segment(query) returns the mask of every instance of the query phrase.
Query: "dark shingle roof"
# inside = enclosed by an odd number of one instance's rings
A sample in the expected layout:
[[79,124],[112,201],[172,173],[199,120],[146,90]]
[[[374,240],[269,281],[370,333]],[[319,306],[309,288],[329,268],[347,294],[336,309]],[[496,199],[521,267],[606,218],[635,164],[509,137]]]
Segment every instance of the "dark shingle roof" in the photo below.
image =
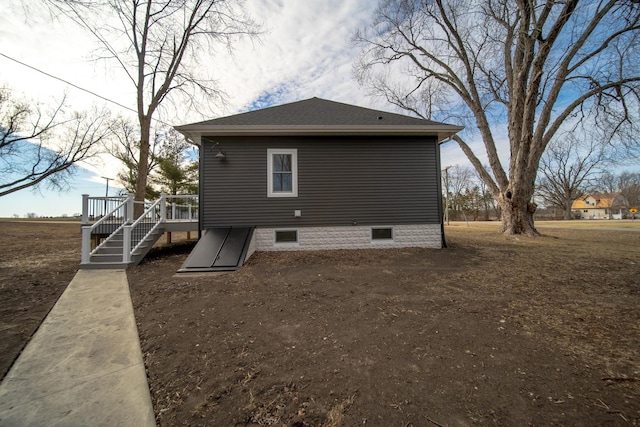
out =
[[302,135],[321,134],[432,134],[444,138],[457,132],[463,128],[445,124],[398,114],[375,110],[317,98],[309,99],[201,122],[175,127],[184,134],[219,135],[296,134]]
[[327,126],[334,125],[364,125],[373,126],[385,124],[390,125],[413,125],[429,123],[435,123],[403,115],[390,113],[317,98],[309,99],[229,116],[202,122],[199,124],[220,125],[321,125]]

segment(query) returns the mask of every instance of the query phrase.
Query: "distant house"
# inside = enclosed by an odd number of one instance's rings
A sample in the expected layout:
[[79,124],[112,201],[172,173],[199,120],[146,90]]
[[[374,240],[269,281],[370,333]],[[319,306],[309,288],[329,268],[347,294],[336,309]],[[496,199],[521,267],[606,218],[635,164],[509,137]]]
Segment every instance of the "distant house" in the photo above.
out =
[[[315,98],[207,121],[175,127],[200,149],[200,228],[204,233],[198,246],[184,265],[194,269],[224,269],[227,263],[232,270],[254,251],[418,247],[441,248],[442,241],[439,143],[462,129],[461,127]],[[225,251],[224,239],[233,241],[236,249]]]
[[576,218],[585,219],[622,219],[623,214],[628,207],[628,203],[624,196],[620,193],[595,193],[588,194],[573,201],[572,206],[572,211]]

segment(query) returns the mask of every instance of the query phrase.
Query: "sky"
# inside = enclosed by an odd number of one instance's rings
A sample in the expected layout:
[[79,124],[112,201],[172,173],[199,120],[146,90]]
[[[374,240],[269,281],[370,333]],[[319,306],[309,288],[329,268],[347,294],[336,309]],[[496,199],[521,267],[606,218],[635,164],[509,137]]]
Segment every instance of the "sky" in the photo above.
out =
[[[401,112],[383,101],[371,98],[356,82],[352,73],[353,62],[359,52],[350,41],[355,30],[369,22],[377,2],[370,0],[333,0],[311,1],[289,0],[254,0],[246,3],[250,14],[264,29],[259,41],[244,40],[234,45],[233,56],[222,49],[217,50],[214,64],[215,76],[228,98],[228,105],[214,109],[221,116],[309,98],[316,97],[387,111]],[[3,24],[0,28],[0,85],[8,86],[14,94],[47,103],[57,100],[66,94],[68,104],[79,110],[105,105],[115,113],[135,118],[131,111],[103,100],[2,56],[7,56],[135,110],[135,96],[132,84],[114,62],[95,60],[96,44],[85,31],[68,22],[56,21],[42,11],[38,0],[2,0]],[[82,170],[75,178],[69,191],[61,193],[44,190],[34,192],[26,189],[0,198],[0,217],[23,216],[29,213],[45,216],[72,215],[81,211],[81,194],[105,195],[106,178],[115,178],[120,166],[110,155],[80,165]],[[179,109],[164,111],[162,119],[176,125],[214,118],[201,116],[197,111]],[[452,142],[442,146],[442,166],[467,163],[462,151]],[[118,190],[111,180],[109,194],[113,196]]]

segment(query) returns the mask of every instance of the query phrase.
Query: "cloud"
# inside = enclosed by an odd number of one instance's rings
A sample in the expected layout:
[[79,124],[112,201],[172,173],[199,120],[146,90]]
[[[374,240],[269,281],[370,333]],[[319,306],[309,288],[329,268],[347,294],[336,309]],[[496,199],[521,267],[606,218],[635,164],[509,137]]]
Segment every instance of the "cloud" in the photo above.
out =
[[[247,12],[261,25],[264,32],[257,41],[246,37],[234,42],[232,54],[221,48],[212,53],[206,52],[198,59],[199,66],[210,68],[204,74],[211,74],[227,94],[230,102],[226,109],[212,108],[226,115],[269,105],[265,101],[284,103],[316,96],[369,107],[390,109],[381,102],[368,98],[352,76],[352,63],[358,52],[350,40],[356,29],[368,23],[377,4],[367,0],[326,0],[313,2],[294,0],[265,0],[246,3]],[[18,0],[12,0],[6,9],[5,25],[0,31],[0,41],[5,53],[54,75],[135,109],[135,92],[130,80],[114,61],[104,60],[94,61],[97,45],[86,32],[65,21],[52,20],[47,12],[31,8],[25,13]],[[0,78],[33,97],[58,96],[67,91],[71,102],[78,108],[85,108],[104,101],[20,65],[1,59]],[[211,118],[202,116],[198,111],[187,109],[182,103],[164,104],[163,117],[176,117],[171,120],[180,123]],[[113,105],[108,106],[116,112],[130,117],[133,113]]]
[[247,40],[234,46],[234,67],[230,64],[224,68],[227,72],[218,77],[231,98],[232,106],[230,113],[267,106],[269,101],[274,101],[270,105],[314,97],[314,96],[363,105],[372,106],[371,102],[353,78],[351,68],[356,51],[351,42],[352,34],[358,26],[365,25],[374,9],[375,3],[360,0],[344,1],[301,2],[296,0],[270,0],[248,4],[250,14],[264,26],[265,32],[257,44]]

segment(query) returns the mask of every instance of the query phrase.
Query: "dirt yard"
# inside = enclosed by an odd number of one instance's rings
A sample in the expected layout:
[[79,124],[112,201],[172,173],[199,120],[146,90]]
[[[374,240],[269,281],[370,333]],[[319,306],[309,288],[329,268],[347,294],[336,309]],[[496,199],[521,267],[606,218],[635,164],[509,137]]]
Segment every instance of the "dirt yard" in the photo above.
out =
[[78,270],[80,257],[80,222],[19,221],[0,219],[0,378],[4,377],[17,357]]
[[451,247],[446,250],[386,250],[256,254],[245,267],[234,273],[193,276],[173,275],[186,257],[189,246],[170,254],[164,250],[130,272],[129,277],[158,423],[163,426],[183,425],[392,426],[523,425],[640,425],[640,231],[541,229],[546,236],[536,239],[502,237],[492,225],[480,227],[451,226],[447,231]]
[[[640,425],[640,224],[624,230],[550,228],[539,224],[544,238],[507,238],[496,233],[497,224],[467,227],[460,224],[447,228],[449,250],[387,250],[257,254],[237,273],[175,276],[193,243],[157,248],[145,263],[129,271],[130,285],[158,423],[162,426],[184,425],[233,426],[270,425],[307,426],[610,425]],[[3,255],[0,265],[0,368],[3,375],[79,267],[79,224],[50,224],[0,221]]]

